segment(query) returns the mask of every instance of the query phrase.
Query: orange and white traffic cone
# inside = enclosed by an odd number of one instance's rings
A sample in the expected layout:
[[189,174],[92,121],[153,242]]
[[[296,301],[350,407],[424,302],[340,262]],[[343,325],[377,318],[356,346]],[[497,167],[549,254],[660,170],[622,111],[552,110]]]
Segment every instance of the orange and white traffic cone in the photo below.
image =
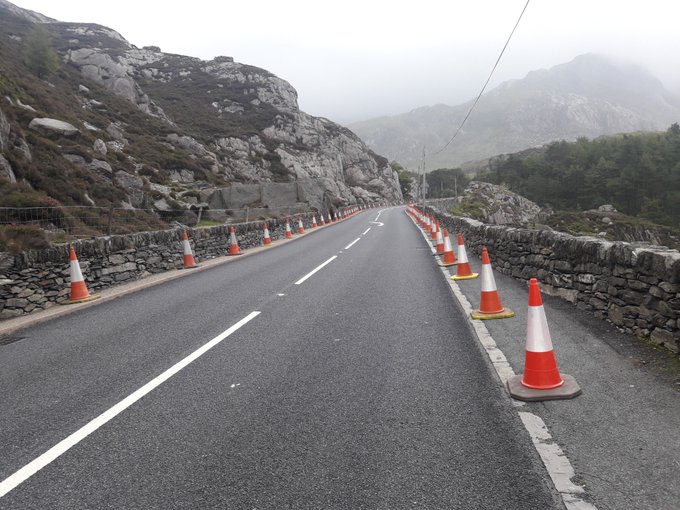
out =
[[449,267],[457,264],[458,262],[454,254],[449,236],[448,230],[445,228],[443,232],[444,244],[444,252],[442,260],[440,265],[444,267]]
[[472,319],[493,319],[510,318],[515,316],[513,311],[502,306],[496,285],[488,253],[487,248],[483,246],[482,253],[481,284],[481,292],[480,305],[479,309],[470,311]]
[[566,374],[560,374],[557,365],[539,287],[536,278],[531,278],[529,288],[529,297],[528,318],[525,355],[525,374],[511,377],[506,383],[511,396],[516,399],[526,401],[535,401],[565,399],[572,398],[582,393],[581,389],[573,377]]
[[191,268],[195,268],[199,267],[194,258],[188,238],[186,230],[183,230],[183,239],[182,243],[183,247],[183,268],[186,269]]
[[264,231],[263,241],[263,245],[266,246],[271,245],[272,241],[270,235],[270,234],[267,223],[264,223],[263,231]]
[[328,215],[328,219],[327,223],[330,224],[332,224],[333,221],[332,220],[331,212],[329,210]]
[[437,231],[441,230],[440,229],[439,221],[438,220],[434,220],[433,224],[434,226],[431,233],[431,241],[435,242],[436,244],[437,235]]
[[441,230],[438,230],[436,234],[436,249],[434,255],[443,255],[444,251],[444,244],[443,235]]
[[298,222],[298,226],[297,233],[300,234],[304,234],[305,230],[304,229],[303,223],[301,218],[299,218]]
[[317,224],[315,215],[313,215],[312,221],[311,228],[317,228],[318,225]]
[[234,227],[232,227],[234,226],[230,227],[230,240],[228,256],[240,255],[242,253],[241,252],[238,246]]
[[290,226],[289,220],[287,219],[285,223],[285,230],[284,237],[287,239],[289,239],[293,237],[293,235]]
[[479,273],[472,273],[466,252],[466,251],[462,235],[460,232],[458,235],[458,260],[457,271],[455,275],[451,276],[451,279],[456,280],[460,280],[473,279],[478,277]]
[[324,218],[324,214],[322,213],[320,213],[320,222],[321,226],[325,226],[326,223]]
[[61,304],[72,304],[89,301],[99,298],[100,296],[90,294],[85,283],[80,266],[73,247],[71,246],[69,251],[70,273],[70,295],[68,300],[62,302]]

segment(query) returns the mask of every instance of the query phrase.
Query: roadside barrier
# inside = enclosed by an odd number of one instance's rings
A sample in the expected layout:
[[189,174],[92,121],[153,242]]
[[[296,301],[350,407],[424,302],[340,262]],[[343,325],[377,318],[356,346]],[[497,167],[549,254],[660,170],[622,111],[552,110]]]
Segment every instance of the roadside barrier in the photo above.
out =
[[187,269],[199,267],[194,258],[190,243],[189,242],[186,230],[183,230],[183,239],[182,243],[183,247],[183,268]]
[[481,284],[481,293],[479,309],[471,311],[471,317],[474,319],[480,319],[484,320],[491,319],[495,319],[510,318],[516,316],[513,311],[502,306],[500,298],[495,281],[487,248],[483,246],[482,253]]
[[88,290],[85,282],[82,273],[74,248],[71,246],[69,250],[70,274],[70,296],[68,300],[62,302],[62,304],[71,304],[89,301],[99,298],[99,295],[91,295]]
[[238,246],[234,227],[230,227],[230,242],[228,255],[231,256],[240,255],[242,254]]
[[451,279],[456,280],[464,280],[477,278],[480,274],[471,272],[471,270],[466,251],[462,234],[458,233],[458,260],[457,271],[455,275],[451,276]]
[[573,377],[559,372],[556,360],[538,283],[536,278],[531,278],[529,288],[529,299],[527,331],[525,353],[525,371],[523,375],[517,375],[507,380],[508,391],[513,398],[525,401],[537,401],[563,399],[569,399],[577,396],[583,392]]

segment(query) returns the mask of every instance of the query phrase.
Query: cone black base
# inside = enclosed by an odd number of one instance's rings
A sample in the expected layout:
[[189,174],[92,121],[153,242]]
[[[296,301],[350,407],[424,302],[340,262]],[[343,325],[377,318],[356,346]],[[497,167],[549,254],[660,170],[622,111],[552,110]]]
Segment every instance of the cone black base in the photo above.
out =
[[561,376],[564,381],[563,385],[557,388],[545,390],[534,389],[528,388],[521,383],[522,375],[516,375],[507,380],[507,387],[509,392],[512,397],[518,400],[530,402],[537,401],[558,400],[574,398],[582,393],[581,388],[572,376],[562,373]]

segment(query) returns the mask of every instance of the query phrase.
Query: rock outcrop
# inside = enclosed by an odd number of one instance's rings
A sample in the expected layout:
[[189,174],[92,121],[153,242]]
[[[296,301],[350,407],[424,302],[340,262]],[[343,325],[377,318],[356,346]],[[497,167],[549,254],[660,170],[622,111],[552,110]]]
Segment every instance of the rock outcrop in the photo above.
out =
[[[31,23],[39,23],[49,34],[62,62],[58,80],[37,82],[24,65],[16,64],[8,81],[18,85],[8,96],[12,115],[0,115],[0,149],[21,182],[68,205],[117,205],[122,207],[155,206],[162,211],[179,208],[189,209],[234,184],[252,185],[293,183],[305,207],[334,207],[402,198],[397,174],[388,166],[388,161],[372,152],[354,133],[326,119],[316,118],[299,110],[296,90],[286,81],[265,70],[222,56],[206,61],[192,57],[163,53],[155,45],[137,49],[112,29],[94,24],[59,22],[26,11],[0,0],[0,28],[12,34],[0,48],[0,59],[9,60],[21,55],[23,38],[31,32]],[[273,193],[264,193],[253,206],[268,207],[281,202]],[[22,84],[31,83],[31,112],[21,106]],[[53,180],[66,175],[76,180],[67,189]],[[55,165],[48,179],[37,178],[47,165]],[[210,201],[230,208],[233,203],[218,199]],[[54,158],[54,152],[61,151],[61,158]]]

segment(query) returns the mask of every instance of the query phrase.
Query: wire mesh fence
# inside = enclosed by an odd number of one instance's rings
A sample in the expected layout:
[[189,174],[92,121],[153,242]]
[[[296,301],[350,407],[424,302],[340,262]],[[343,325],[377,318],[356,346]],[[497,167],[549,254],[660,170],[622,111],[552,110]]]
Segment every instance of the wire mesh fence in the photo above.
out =
[[9,228],[28,227],[46,232],[53,242],[66,241],[72,239],[102,235],[123,234],[143,231],[167,229],[178,223],[193,227],[208,226],[244,222],[262,219],[281,218],[311,211],[306,204],[295,204],[290,206],[234,209],[170,209],[166,210],[86,206],[32,207],[19,208],[9,207],[0,207],[0,228]]

